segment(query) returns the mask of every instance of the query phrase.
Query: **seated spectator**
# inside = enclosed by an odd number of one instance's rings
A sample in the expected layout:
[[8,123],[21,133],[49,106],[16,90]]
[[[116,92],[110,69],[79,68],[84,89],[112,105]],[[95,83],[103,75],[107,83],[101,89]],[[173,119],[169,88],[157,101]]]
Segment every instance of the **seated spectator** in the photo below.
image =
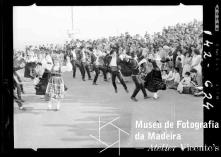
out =
[[167,71],[166,70],[162,70],[162,79],[165,84],[166,82],[167,76],[168,78]]
[[178,85],[180,82],[180,77],[179,68],[174,68],[173,77],[173,82],[171,86],[167,88],[173,89],[177,89]]
[[174,80],[173,75],[174,68],[172,67],[171,66],[168,70],[168,72],[166,80],[166,84],[167,88],[171,87],[173,83],[173,78]]
[[183,88],[186,87],[190,87],[191,85],[191,81],[190,72],[186,72],[184,77],[180,82],[177,88],[177,90],[180,94],[183,93]]
[[202,78],[201,74],[195,69],[191,69],[190,74],[191,72],[191,80],[192,78],[191,82],[190,93],[194,95],[195,96],[203,96],[203,91]]

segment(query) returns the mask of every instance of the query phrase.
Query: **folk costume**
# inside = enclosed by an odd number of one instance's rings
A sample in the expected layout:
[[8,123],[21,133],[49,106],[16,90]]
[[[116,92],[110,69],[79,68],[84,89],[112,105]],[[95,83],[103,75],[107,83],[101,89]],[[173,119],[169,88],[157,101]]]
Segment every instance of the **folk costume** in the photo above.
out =
[[139,101],[136,98],[136,96],[139,92],[141,89],[144,96],[145,100],[147,97],[148,99],[146,91],[144,87],[143,81],[141,80],[139,67],[138,62],[135,58],[134,54],[132,52],[132,57],[133,58],[129,59],[130,66],[132,71],[132,79],[135,85],[135,88],[133,93],[131,97],[132,100],[135,101]]
[[115,93],[119,92],[117,90],[116,82],[114,81],[116,81],[116,77],[118,78],[120,82],[123,86],[125,90],[128,93],[129,92],[126,85],[124,80],[123,79],[121,74],[119,65],[120,59],[118,56],[117,51],[116,49],[112,49],[112,51],[110,53],[110,61],[109,65],[111,70],[112,78],[112,84],[115,90]]
[[69,71],[73,70],[71,66],[62,66],[59,60],[59,58],[54,58],[54,64],[52,68],[49,81],[47,87],[46,91],[46,95],[49,99],[48,109],[51,109],[52,107],[53,102],[56,102],[56,110],[59,110],[60,108],[60,102],[64,97],[65,87],[62,75],[62,72]]

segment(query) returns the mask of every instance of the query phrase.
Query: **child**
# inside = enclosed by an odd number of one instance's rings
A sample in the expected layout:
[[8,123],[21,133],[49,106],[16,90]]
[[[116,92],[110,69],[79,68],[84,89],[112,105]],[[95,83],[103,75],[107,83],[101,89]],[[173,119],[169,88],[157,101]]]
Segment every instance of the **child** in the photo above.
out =
[[174,80],[173,75],[174,68],[170,67],[168,71],[167,77],[166,80],[166,84],[167,88],[171,87],[173,83],[173,78]]
[[167,75],[167,71],[166,70],[162,70],[162,79],[165,84],[166,82],[166,80],[168,76]]
[[178,86],[180,82],[180,77],[179,68],[176,67],[174,70],[173,75],[173,84],[168,88],[173,89],[177,89]]
[[186,72],[183,79],[181,80],[177,88],[177,90],[180,94],[183,93],[183,87],[190,87],[191,85],[191,81],[190,72]]

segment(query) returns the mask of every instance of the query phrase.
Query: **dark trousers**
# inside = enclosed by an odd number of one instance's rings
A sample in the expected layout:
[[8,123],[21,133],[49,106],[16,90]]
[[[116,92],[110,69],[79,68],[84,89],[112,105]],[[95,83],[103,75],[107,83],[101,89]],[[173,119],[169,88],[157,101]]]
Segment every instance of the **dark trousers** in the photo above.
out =
[[100,69],[102,71],[104,76],[104,80],[107,80],[107,73],[104,67],[102,66],[98,66],[94,65],[95,75],[93,82],[96,83],[97,80],[100,73]]
[[77,76],[76,75],[76,68],[78,67],[81,73],[82,77],[83,80],[85,77],[85,72],[84,68],[83,63],[78,61],[72,60],[71,63],[72,63],[73,71],[73,77]]
[[127,89],[127,87],[119,71],[112,71],[112,84],[116,91],[117,89],[116,83],[115,80],[116,82],[116,78],[117,76],[120,82],[123,86],[126,91]]
[[136,97],[136,96],[141,89],[145,98],[147,95],[146,91],[143,84],[139,82],[138,77],[138,75],[134,75],[133,74],[132,79],[135,85],[135,89],[131,97]]
[[[89,64],[84,62],[83,61],[82,65],[84,69],[84,71],[86,71],[87,74],[89,79],[91,79],[90,71],[89,66]],[[84,72],[84,73],[85,73],[86,72]]]

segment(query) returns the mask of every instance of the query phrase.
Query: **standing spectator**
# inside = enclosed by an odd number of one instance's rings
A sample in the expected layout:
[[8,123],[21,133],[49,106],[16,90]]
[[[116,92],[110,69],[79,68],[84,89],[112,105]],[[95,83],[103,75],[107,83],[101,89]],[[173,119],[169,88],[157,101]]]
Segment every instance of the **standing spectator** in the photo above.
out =
[[201,57],[200,53],[198,49],[194,49],[192,59],[191,69],[196,69],[199,74],[201,75],[202,73],[201,61]]
[[176,63],[175,68],[180,69],[178,70],[180,75],[181,76],[182,76],[182,72],[183,70],[182,65],[181,61],[182,63],[181,58],[182,57],[177,57],[177,59]]
[[181,52],[181,50],[177,51],[176,63],[175,66],[177,63],[179,57],[180,59],[181,67],[183,67],[184,56]]
[[191,68],[192,58],[190,53],[188,52],[185,53],[184,61],[183,64],[184,62],[182,75],[184,78],[184,76],[186,72],[190,72]]

